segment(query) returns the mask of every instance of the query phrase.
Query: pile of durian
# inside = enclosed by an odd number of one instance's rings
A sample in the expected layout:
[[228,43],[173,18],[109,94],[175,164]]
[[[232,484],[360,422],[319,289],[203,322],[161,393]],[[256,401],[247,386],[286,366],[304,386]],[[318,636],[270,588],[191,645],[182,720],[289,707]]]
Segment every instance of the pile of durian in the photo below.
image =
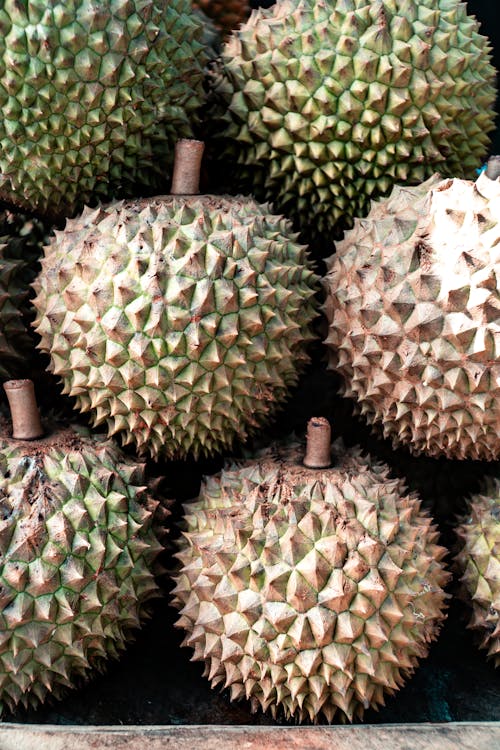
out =
[[[203,480],[198,498],[187,504],[172,570],[173,604],[193,659],[205,662],[207,679],[253,709],[300,721],[353,721],[397,691],[427,654],[446,616],[451,565],[431,514],[401,475],[413,459],[423,484],[434,459],[435,477],[461,462],[468,477],[490,471],[460,519],[461,478],[446,482],[452,498],[441,519],[456,529],[453,553],[457,587],[481,647],[500,665],[500,482],[494,464],[500,457],[500,181],[489,151],[496,92],[489,42],[460,0],[283,0],[250,13],[246,0],[101,0],[0,0],[0,373],[4,387],[0,420],[0,710],[37,704],[79,685],[121,653],[166,587],[154,581],[167,512],[151,478],[154,467],[168,474],[182,461],[225,456],[224,470]],[[337,388],[374,432],[370,454],[356,446],[355,419],[343,419]],[[205,17],[211,10],[225,36]]]

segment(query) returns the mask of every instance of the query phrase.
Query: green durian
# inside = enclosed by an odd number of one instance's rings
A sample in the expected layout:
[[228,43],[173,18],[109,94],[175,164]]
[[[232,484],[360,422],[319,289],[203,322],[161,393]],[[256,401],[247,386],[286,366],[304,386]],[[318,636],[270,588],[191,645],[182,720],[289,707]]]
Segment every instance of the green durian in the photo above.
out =
[[289,223],[267,206],[245,197],[181,195],[117,203],[85,212],[57,233],[48,247],[35,285],[36,329],[41,338],[40,348],[51,356],[51,370],[63,380],[65,393],[75,397],[79,410],[90,411],[94,424],[106,424],[109,434],[119,434],[125,443],[133,443],[140,453],[172,458],[215,453],[231,446],[236,437],[243,440],[273,417],[310,359],[306,347],[313,338],[311,323],[316,316],[315,292],[317,279],[309,264],[305,246],[298,243]]
[[50,696],[61,697],[66,690],[89,678],[94,671],[103,671],[108,660],[117,657],[147,614],[149,600],[159,594],[152,570],[160,546],[151,529],[154,503],[145,493],[144,467],[124,455],[111,441],[91,434],[85,428],[48,425],[50,431],[46,436],[28,440],[9,437],[11,431],[4,417],[0,417],[0,710],[38,704]]
[[201,42],[203,34],[203,22],[192,13],[190,0],[107,0],[101,4],[86,0],[5,0],[0,7],[0,199],[54,219],[71,215],[90,202],[116,196],[136,195],[138,189],[154,192],[163,179],[165,167],[172,162],[174,144],[178,137],[190,137],[198,121],[198,109],[204,101],[203,87],[204,67],[209,58]]
[[480,492],[471,497],[469,514],[456,529],[461,543],[461,548],[455,559],[461,578],[461,598],[465,600],[472,610],[469,626],[478,636],[480,647],[487,650],[488,656],[496,667],[500,667],[500,480],[496,477],[488,477]]
[[0,378],[10,378],[18,376],[30,366],[36,352],[34,338],[30,330],[33,309],[30,304],[31,292],[30,285],[39,271],[38,259],[42,254],[43,243],[47,241],[48,231],[41,222],[24,215],[5,210],[0,212]]
[[254,11],[246,24],[232,34],[224,48],[212,80],[216,141],[234,167],[233,179],[243,191],[251,190],[258,200],[268,200],[309,233],[330,235],[351,224],[354,217],[367,214],[371,199],[386,194],[396,182],[419,183],[438,169],[442,174],[471,178],[488,152],[489,134],[494,128],[495,71],[491,63],[491,47],[474,17],[467,14],[466,4],[455,0],[282,0],[268,9]]

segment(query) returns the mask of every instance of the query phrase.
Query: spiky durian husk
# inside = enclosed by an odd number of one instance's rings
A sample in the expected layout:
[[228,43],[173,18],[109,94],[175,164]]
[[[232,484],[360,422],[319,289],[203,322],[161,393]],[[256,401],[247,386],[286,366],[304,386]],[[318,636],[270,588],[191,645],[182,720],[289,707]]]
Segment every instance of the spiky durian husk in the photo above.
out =
[[343,395],[354,398],[361,413],[396,444],[406,444],[412,452],[452,458],[493,459],[500,457],[499,302],[498,290],[500,222],[500,183],[482,175],[475,183],[458,179],[442,181],[437,175],[417,187],[395,187],[388,199],[374,204],[368,218],[357,220],[328,262],[329,270],[325,282],[327,297],[325,309],[329,322],[328,348],[331,366],[344,377]]
[[[89,677],[93,670],[103,670],[108,659],[117,656],[147,613],[146,602],[158,592],[151,569],[160,547],[151,530],[152,513],[144,508],[144,467],[128,459],[111,442],[67,428],[44,439],[31,442],[0,438],[0,709],[39,703],[51,695],[59,698],[64,690]],[[5,422],[1,421],[2,432],[7,433]]]
[[220,29],[208,15],[199,7],[197,7],[193,3],[193,12],[201,20],[203,27],[202,43],[209,53],[209,57],[213,60],[219,55],[222,42],[222,38]]
[[356,450],[346,453],[340,443],[334,443],[334,469],[308,470],[299,464],[303,453],[298,447],[272,448],[257,460],[228,465],[220,475],[206,479],[198,500],[185,508],[188,527],[178,555],[182,567],[175,579],[174,604],[181,611],[177,626],[187,631],[184,644],[194,648],[194,660],[206,661],[206,673],[213,684],[229,688],[232,699],[246,697],[254,708],[315,721],[321,714],[329,721],[361,716],[365,708],[382,704],[386,693],[393,694],[413,670],[440,628],[446,595],[442,588],[448,577],[440,562],[445,550],[436,545],[437,533],[414,495],[407,495],[402,481],[389,479],[387,467],[362,458]]
[[248,0],[193,0],[193,7],[202,10],[207,16],[213,20],[216,25],[222,32],[226,37],[232,30],[236,28],[247,19],[250,14],[250,5]]
[[105,4],[82,0],[70,3],[60,0],[38,0],[18,2],[2,2],[0,20],[0,197],[7,202],[53,217],[70,215],[93,199],[132,194],[136,184],[141,184],[142,190],[162,185],[177,137],[191,137],[203,97],[202,81],[207,55],[201,43],[203,29],[201,21],[193,14],[189,0],[108,0]]
[[455,0],[282,0],[268,10],[254,11],[247,23],[229,37],[213,81],[214,97],[220,108],[216,137],[223,136],[229,161],[236,164],[234,178],[245,192],[250,189],[258,199],[267,200],[311,232],[329,233],[368,212],[370,199],[386,193],[397,182],[419,183],[438,169],[444,174],[471,178],[488,150],[489,132],[494,129],[495,71],[490,62],[490,46],[474,17],[467,15],[465,3]]
[[119,433],[126,443],[133,442],[141,453],[174,457],[213,453],[230,446],[236,435],[242,439],[269,419],[288,394],[308,360],[306,345],[312,337],[310,324],[316,314],[313,299],[317,279],[307,264],[305,247],[298,244],[287,221],[251,199],[222,197],[172,198],[167,196],[149,201],[120,203],[84,213],[81,218],[68,222],[65,232],[57,232],[42,262],[42,271],[35,283],[36,329],[41,337],[41,348],[50,354],[53,372],[63,379],[66,393],[75,396],[79,409],[91,412],[95,424],[106,422],[110,434]]
[[0,378],[12,378],[24,373],[36,351],[34,342],[28,326],[33,313],[28,301],[31,295],[30,285],[39,270],[37,263],[39,257],[42,253],[43,242],[47,240],[47,231],[40,221],[7,211],[0,211]]
[[469,625],[478,635],[480,647],[486,649],[495,666],[500,667],[500,480],[496,478],[488,478],[482,492],[472,497],[469,517],[456,529],[463,546],[455,559],[461,573],[462,595],[472,608],[472,614]]

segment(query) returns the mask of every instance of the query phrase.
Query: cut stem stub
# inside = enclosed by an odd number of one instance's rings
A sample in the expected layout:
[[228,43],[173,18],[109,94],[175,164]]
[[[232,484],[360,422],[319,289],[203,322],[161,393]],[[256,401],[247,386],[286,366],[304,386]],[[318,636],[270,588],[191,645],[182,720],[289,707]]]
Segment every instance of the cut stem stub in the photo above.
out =
[[331,430],[330,425],[327,419],[323,417],[315,417],[310,419],[307,426],[306,445],[306,452],[303,463],[305,467],[319,469],[331,467]]
[[182,139],[176,142],[175,151],[171,195],[195,195],[199,194],[199,187],[201,163],[205,144],[201,141],[189,139]]
[[494,180],[500,177],[500,155],[493,155],[488,159],[486,171],[486,176],[492,180]]
[[21,440],[32,440],[41,437],[43,433],[40,417],[35,395],[33,382],[28,379],[21,379],[19,380],[11,380],[4,383],[4,387],[10,407],[13,430],[13,438]]

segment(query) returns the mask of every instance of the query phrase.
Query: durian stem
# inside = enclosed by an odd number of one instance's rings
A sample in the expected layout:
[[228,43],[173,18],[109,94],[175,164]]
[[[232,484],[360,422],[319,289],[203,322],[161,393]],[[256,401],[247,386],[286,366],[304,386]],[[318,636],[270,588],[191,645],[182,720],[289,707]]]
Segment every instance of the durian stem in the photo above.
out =
[[18,380],[11,380],[4,383],[4,389],[6,393],[10,409],[13,428],[13,438],[21,440],[32,440],[42,436],[43,432],[38,408],[35,395],[33,382],[28,379],[22,379]]
[[306,445],[306,454],[303,462],[305,467],[319,469],[331,467],[331,429],[328,420],[323,417],[315,417],[309,420],[307,428]]
[[195,195],[199,194],[199,185],[201,164],[204,148],[204,142],[191,139],[182,139],[176,142],[171,193],[173,195]]
[[486,175],[489,179],[494,180],[500,177],[500,155],[493,155],[488,159],[486,171]]

